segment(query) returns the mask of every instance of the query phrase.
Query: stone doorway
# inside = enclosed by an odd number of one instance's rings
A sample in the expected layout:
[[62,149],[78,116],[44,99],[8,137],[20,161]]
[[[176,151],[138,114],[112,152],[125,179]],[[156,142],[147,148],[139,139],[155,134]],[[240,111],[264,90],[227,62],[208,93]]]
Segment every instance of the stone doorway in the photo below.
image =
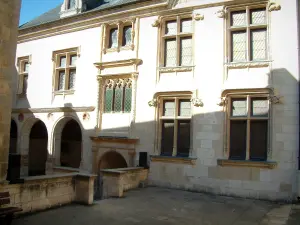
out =
[[45,175],[46,159],[47,161],[48,152],[47,148],[48,140],[48,136],[47,129],[45,125],[42,121],[38,120],[32,127],[30,132],[29,141],[29,146],[28,175],[30,176]]
[[82,146],[82,134],[81,129],[79,125],[75,120],[72,119],[67,122],[62,130],[61,137],[61,147],[60,162],[61,166],[76,168],[80,167],[81,160]]

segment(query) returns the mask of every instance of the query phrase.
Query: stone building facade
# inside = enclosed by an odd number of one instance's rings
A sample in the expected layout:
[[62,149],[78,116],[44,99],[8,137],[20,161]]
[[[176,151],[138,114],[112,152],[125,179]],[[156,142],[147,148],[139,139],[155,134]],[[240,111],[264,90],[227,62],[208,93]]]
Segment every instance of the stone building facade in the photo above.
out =
[[148,182],[153,185],[253,198],[294,200],[299,194],[298,176],[299,136],[299,54],[297,1],[231,0],[161,0],[97,1],[65,0],[63,4],[20,27],[18,40],[16,66],[17,70],[13,80],[13,101],[11,139],[11,151],[21,155],[21,176],[51,174],[59,166],[99,174],[101,169],[138,166],[140,152],[147,152],[150,169]]

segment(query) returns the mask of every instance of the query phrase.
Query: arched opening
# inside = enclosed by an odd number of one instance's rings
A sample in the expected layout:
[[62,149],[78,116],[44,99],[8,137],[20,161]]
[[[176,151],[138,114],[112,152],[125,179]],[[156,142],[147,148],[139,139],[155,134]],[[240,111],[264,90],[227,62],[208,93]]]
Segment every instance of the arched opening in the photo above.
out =
[[105,153],[101,158],[99,164],[99,170],[104,169],[105,169],[124,168],[128,166],[127,165],[126,161],[120,153],[113,151],[112,151]]
[[10,144],[9,153],[12,154],[16,154],[17,152],[17,143],[18,131],[16,122],[13,120],[11,120],[10,135]]
[[31,176],[44,175],[45,173],[45,166],[47,158],[47,153],[48,155],[47,148],[48,136],[47,129],[45,125],[42,121],[38,120],[32,127],[30,132],[29,149],[29,163],[28,161],[29,167],[28,173],[30,177]]
[[81,159],[82,143],[82,134],[81,129],[78,123],[78,122],[73,119],[70,119],[65,125],[62,131],[61,136],[61,149],[60,160],[61,166],[63,166],[75,168],[79,168],[80,166]]

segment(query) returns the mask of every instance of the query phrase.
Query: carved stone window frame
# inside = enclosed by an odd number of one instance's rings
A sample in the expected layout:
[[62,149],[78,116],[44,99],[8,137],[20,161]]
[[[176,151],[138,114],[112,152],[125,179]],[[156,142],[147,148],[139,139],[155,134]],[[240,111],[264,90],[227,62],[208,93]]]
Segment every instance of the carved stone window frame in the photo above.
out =
[[[103,24],[104,29],[103,30],[103,42],[102,51],[105,55],[108,52],[119,52],[122,50],[134,50],[135,46],[135,30],[136,20],[135,18],[133,19],[126,19],[122,21],[116,21],[109,23],[107,23]],[[122,46],[123,42],[123,36],[124,28],[128,26],[131,26],[132,30],[131,31],[131,44],[126,46]],[[117,28],[117,47],[114,48],[110,48],[109,45],[110,36],[110,32],[112,28]]]
[[28,88],[27,86],[25,90],[24,88],[24,84],[26,78],[28,83],[29,72],[30,68],[28,70],[27,72],[25,69],[25,65],[28,64],[29,66],[30,67],[31,63],[31,55],[29,55],[27,56],[19,57],[17,60],[18,76],[18,81],[17,96],[21,98],[26,97],[27,93],[27,88]]
[[[63,95],[74,94],[75,90],[75,88],[69,89],[68,87],[70,74],[70,70],[76,69],[75,77],[77,74],[78,69],[77,71],[78,64],[74,65],[70,65],[71,56],[77,55],[77,61],[80,56],[80,47],[73,47],[75,48],[71,48],[55,51],[54,51],[52,55],[53,67],[53,91],[54,95]],[[64,85],[64,89],[60,90],[58,89],[59,81],[59,72],[61,71],[64,70],[65,72]],[[66,63],[65,67],[60,67],[60,60],[64,55],[66,58]]]
[[[187,13],[183,14],[180,14],[162,17],[160,17],[159,26],[160,24],[159,35],[159,67],[160,71],[165,72],[165,70],[178,71],[191,71],[193,67],[194,61],[194,50],[192,50],[192,65],[188,66],[181,66],[179,65],[180,57],[180,38],[185,37],[191,37],[192,39],[192,49],[194,49],[194,36],[195,30],[194,18],[193,13]],[[175,67],[166,67],[165,64],[165,40],[169,39],[170,38],[176,38],[177,47],[177,51],[176,60],[177,62]],[[191,19],[192,25],[192,32],[190,33],[181,33],[180,30],[180,21],[186,19]],[[174,35],[165,35],[166,23],[169,21],[173,21],[176,20],[177,26],[177,33]]]
[[[267,139],[267,157],[266,161],[270,160],[272,156],[272,126],[273,128],[272,122],[273,118],[272,113],[272,102],[273,90],[268,88],[261,89],[236,89],[226,90],[222,92],[222,97],[224,104],[223,104],[225,115],[224,125],[225,129],[224,130],[225,134],[224,141],[224,157],[230,160],[230,122],[232,119],[231,115],[232,99],[241,98],[247,98],[247,116],[242,118],[236,118],[236,120],[247,120],[247,134],[246,143],[247,141],[246,148],[246,159],[240,161],[251,161],[249,156],[250,154],[250,128],[248,125],[249,121],[258,120],[268,120],[268,125],[267,132],[268,130]],[[259,98],[264,96],[268,101],[268,107],[269,112],[267,117],[262,118],[258,117],[258,118],[251,117],[248,111],[251,110],[250,102],[251,98]]]
[[[266,2],[249,4],[237,5],[225,7],[224,11],[226,12],[225,23],[225,32],[226,54],[226,59],[225,63],[226,63],[228,67],[234,66],[235,67],[240,64],[243,65],[240,67],[247,67],[251,66],[256,67],[256,63],[259,67],[261,64],[265,65],[265,64],[269,65],[270,57],[271,56],[270,51],[270,13],[268,9],[268,1],[264,1]],[[251,39],[250,35],[251,31],[256,29],[266,29],[267,36],[266,39],[266,59],[262,60],[251,60]],[[240,31],[242,30],[246,30],[246,36],[247,34],[246,43],[247,48],[246,53],[246,61],[232,61],[232,54],[231,33],[234,31]],[[261,9],[265,7],[266,13],[266,23],[257,25],[250,25],[250,11],[254,9]],[[233,27],[231,25],[231,13],[241,10],[246,10],[246,17],[247,23],[245,26]]]

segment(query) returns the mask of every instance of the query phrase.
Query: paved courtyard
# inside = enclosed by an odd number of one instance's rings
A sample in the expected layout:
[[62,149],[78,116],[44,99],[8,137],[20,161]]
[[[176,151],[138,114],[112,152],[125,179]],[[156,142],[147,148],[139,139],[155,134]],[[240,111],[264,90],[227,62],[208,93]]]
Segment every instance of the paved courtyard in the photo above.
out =
[[[148,188],[133,190],[126,193],[126,197],[120,199],[114,198],[98,201],[91,206],[71,205],[34,214],[22,217],[14,220],[12,225],[90,225],[98,224],[109,225],[130,225],[134,224],[141,225],[156,225],[173,224],[180,225],[184,224],[191,225],[195,224],[200,225],[278,225],[282,224],[293,225],[300,225],[300,216],[297,220],[297,213],[291,213],[292,209],[292,205],[283,205],[262,201],[237,198],[225,197],[182,191],[150,187]],[[293,214],[293,218],[289,218],[289,214]]]

